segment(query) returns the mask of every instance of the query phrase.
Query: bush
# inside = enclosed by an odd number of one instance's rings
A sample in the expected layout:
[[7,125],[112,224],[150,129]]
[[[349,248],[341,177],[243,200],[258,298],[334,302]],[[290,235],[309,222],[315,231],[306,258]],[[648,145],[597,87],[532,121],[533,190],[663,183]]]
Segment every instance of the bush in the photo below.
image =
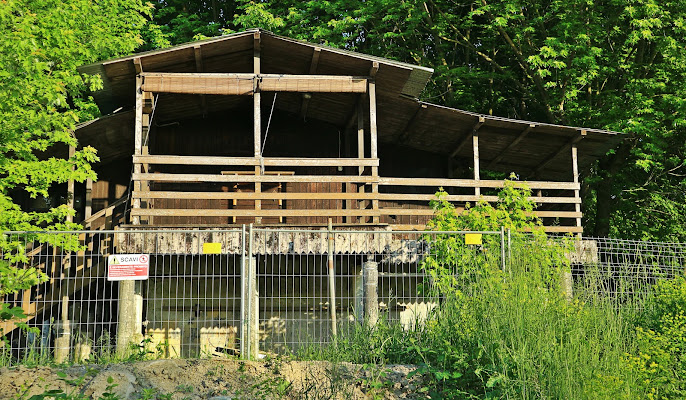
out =
[[406,332],[386,322],[371,330],[362,327],[349,338],[339,338],[336,359],[357,362],[390,362],[419,365],[417,373],[423,376],[424,390],[434,398],[456,399],[471,398],[493,399],[498,398],[630,398],[633,379],[623,362],[626,354],[632,350],[632,314],[616,308],[616,303],[599,300],[589,303],[568,300],[560,284],[561,275],[569,270],[568,254],[572,242],[568,240],[552,240],[543,232],[540,222],[533,215],[534,204],[527,200],[531,193],[524,184],[512,181],[506,184],[495,207],[482,201],[458,214],[440,191],[432,205],[436,214],[428,228],[434,231],[500,231],[501,227],[512,230],[512,244],[506,270],[502,270],[499,235],[484,236],[482,246],[466,245],[463,235],[438,235],[427,232],[425,239],[430,243],[431,255],[424,260],[422,267],[430,277],[429,287],[442,301],[426,322],[413,332]]
[[672,280],[660,281],[655,285],[652,298],[650,298],[636,328],[637,351],[627,357],[627,363],[630,369],[637,377],[637,389],[645,399],[681,399],[686,398],[686,279],[679,277]]

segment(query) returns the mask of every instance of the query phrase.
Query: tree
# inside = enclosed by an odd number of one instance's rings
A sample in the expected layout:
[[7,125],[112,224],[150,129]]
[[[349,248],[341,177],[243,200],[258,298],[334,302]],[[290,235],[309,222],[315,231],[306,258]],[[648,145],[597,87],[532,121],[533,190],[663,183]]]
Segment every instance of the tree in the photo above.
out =
[[253,27],[264,21],[277,21],[268,28],[285,35],[390,58],[434,67],[436,72],[424,97],[447,105],[485,113],[537,121],[603,128],[625,132],[626,138],[620,147],[599,162],[586,176],[583,191],[585,198],[586,234],[644,239],[686,240],[686,132],[684,128],[686,95],[683,85],[686,75],[685,33],[686,5],[683,1],[627,0],[590,1],[586,0],[503,0],[453,1],[438,0],[374,1],[295,1],[261,2],[239,0],[236,26]]
[[[132,52],[142,44],[142,34],[151,8],[140,0],[106,0],[102,1],[76,0],[65,2],[54,0],[0,0],[0,167],[0,298],[9,293],[28,288],[46,278],[42,272],[30,267],[19,269],[15,265],[25,261],[23,243],[13,240],[3,232],[11,230],[34,231],[40,229],[54,230],[75,229],[78,225],[66,221],[67,215],[73,215],[74,211],[63,204],[54,206],[46,211],[32,211],[25,209],[15,200],[22,196],[34,199],[49,199],[49,190],[55,185],[72,180],[79,182],[96,177],[91,165],[98,160],[95,150],[89,147],[80,149],[67,159],[43,156],[53,148],[79,145],[73,134],[76,123],[97,117],[99,112],[94,102],[84,92],[102,87],[99,77],[83,76],[76,71],[77,66]],[[0,319],[18,316],[19,309],[12,309],[0,303]]]

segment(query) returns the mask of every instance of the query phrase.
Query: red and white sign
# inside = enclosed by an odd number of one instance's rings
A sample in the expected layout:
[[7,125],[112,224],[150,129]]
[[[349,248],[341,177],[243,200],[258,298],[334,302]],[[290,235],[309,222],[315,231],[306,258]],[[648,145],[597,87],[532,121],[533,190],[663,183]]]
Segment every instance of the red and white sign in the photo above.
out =
[[107,281],[133,280],[147,280],[149,276],[149,255],[145,254],[116,254],[108,256],[108,272]]

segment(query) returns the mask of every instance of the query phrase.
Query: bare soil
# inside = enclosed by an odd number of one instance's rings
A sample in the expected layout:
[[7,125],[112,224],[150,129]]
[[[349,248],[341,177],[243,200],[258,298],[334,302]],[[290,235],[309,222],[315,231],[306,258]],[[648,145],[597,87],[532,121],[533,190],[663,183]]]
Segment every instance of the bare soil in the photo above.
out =
[[[287,361],[278,359],[259,362],[214,359],[198,360],[167,359],[104,365],[81,365],[62,368],[56,367],[26,367],[0,368],[0,399],[28,398],[51,389],[58,389],[86,398],[98,399],[109,390],[120,399],[210,399],[217,400],[240,399],[415,399],[426,398],[421,389],[422,385],[419,377],[408,378],[408,374],[416,368],[412,366],[392,365],[382,367],[312,361]],[[59,377],[58,372],[67,375]]]

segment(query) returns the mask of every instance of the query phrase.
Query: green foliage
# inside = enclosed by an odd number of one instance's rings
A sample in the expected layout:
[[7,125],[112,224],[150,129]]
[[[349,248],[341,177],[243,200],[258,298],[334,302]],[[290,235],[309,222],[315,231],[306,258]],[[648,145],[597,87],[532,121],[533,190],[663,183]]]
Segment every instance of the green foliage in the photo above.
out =
[[84,96],[84,92],[102,87],[99,77],[81,75],[76,70],[77,66],[118,55],[130,53],[142,43],[140,32],[151,9],[139,0],[113,0],[95,3],[84,0],[71,1],[67,4],[50,0],[6,0],[0,8],[0,84],[0,119],[3,123],[0,133],[0,230],[33,230],[47,226],[54,230],[68,230],[77,226],[64,222],[66,217],[74,213],[64,205],[57,205],[44,212],[25,212],[13,200],[22,194],[31,198],[49,198],[48,190],[54,185],[73,179],[78,182],[96,177],[90,165],[98,159],[92,147],[81,148],[69,159],[39,156],[43,153],[53,151],[55,145],[78,145],[72,133],[77,122],[93,119],[99,113],[93,102]]
[[[101,1],[77,0],[66,2],[51,0],[5,0],[0,3],[0,118],[0,231],[72,230],[80,227],[65,220],[75,212],[66,205],[51,200],[55,186],[71,180],[80,182],[96,177],[91,165],[98,160],[95,149],[88,147],[78,149],[72,157],[62,158],[59,153],[66,153],[66,146],[78,146],[73,134],[76,124],[98,116],[97,107],[85,92],[103,87],[99,77],[80,75],[75,67],[99,60],[133,52],[142,42],[141,35],[151,8],[141,0],[111,0]],[[18,267],[19,263],[26,262],[23,245],[33,240],[58,244],[67,251],[77,249],[78,243],[75,238],[59,235],[34,235],[23,242],[15,241],[3,234],[0,238],[0,298],[9,293],[28,288],[47,279],[43,273],[31,267]],[[44,201],[48,207],[43,211],[31,211],[20,207],[18,199]]]
[[[634,350],[633,320],[640,303],[618,304],[610,299],[585,297],[583,289],[572,301],[562,289],[561,278],[568,269],[569,241],[551,240],[545,236],[513,230],[511,253],[503,273],[499,256],[491,258],[490,253],[500,254],[500,238],[490,241],[485,237],[482,246],[466,245],[460,235],[426,233],[432,252],[423,265],[431,275],[431,287],[438,286],[441,299],[427,320],[415,330],[406,330],[385,320],[374,328],[361,326],[347,336],[340,337],[325,358],[363,363],[397,363],[418,365],[410,377],[422,380],[418,384],[430,398],[459,399],[471,398],[492,399],[506,398],[533,399],[547,398],[624,399],[637,398],[637,380],[626,362],[626,354]],[[530,213],[534,206],[527,201],[528,191],[522,183],[509,182],[501,194],[501,205],[480,204],[459,214],[439,195],[434,205],[437,215],[430,225],[432,229],[471,230],[480,229],[499,230],[500,223],[512,228],[536,230],[538,225]]]
[[527,120],[611,129],[627,133],[624,144],[592,168],[586,176],[585,226],[588,233],[601,236],[681,241],[686,240],[686,181],[686,87],[679,83],[686,80],[686,55],[682,45],[686,40],[686,8],[681,0],[604,0],[600,1],[502,0],[476,1],[420,0],[261,1],[247,0],[200,2],[160,0],[154,19],[176,44],[186,41],[197,35],[210,36],[226,31],[262,27],[286,36],[435,68],[435,73],[424,95],[424,99],[472,111]]
[[632,372],[636,375],[638,387],[643,398],[652,399],[681,399],[686,397],[686,279],[679,277],[673,280],[667,280],[657,283],[655,287],[654,296],[648,304],[639,324],[636,328],[637,351],[631,355],[627,356],[627,362]]
[[[540,279],[539,285],[546,285],[556,279],[564,269],[568,269],[569,262],[566,255],[570,250],[572,243],[565,239],[551,241],[544,232],[541,221],[533,214],[536,204],[529,200],[531,192],[525,182],[517,182],[512,176],[498,194],[498,203],[494,206],[482,200],[473,205],[467,204],[464,211],[458,213],[454,206],[445,199],[446,193],[441,190],[436,195],[436,199],[430,202],[435,214],[426,226],[429,231],[482,231],[499,232],[503,228],[510,233],[512,246],[510,257],[525,257],[529,263],[529,274]],[[483,234],[483,244],[478,246],[465,244],[465,235],[461,234],[435,236],[430,233],[424,236],[431,246],[431,254],[422,262],[422,268],[431,278],[431,286],[440,293],[461,296],[468,290],[467,295],[485,285],[501,291],[503,278],[500,234]],[[530,254],[538,254],[533,259]]]

